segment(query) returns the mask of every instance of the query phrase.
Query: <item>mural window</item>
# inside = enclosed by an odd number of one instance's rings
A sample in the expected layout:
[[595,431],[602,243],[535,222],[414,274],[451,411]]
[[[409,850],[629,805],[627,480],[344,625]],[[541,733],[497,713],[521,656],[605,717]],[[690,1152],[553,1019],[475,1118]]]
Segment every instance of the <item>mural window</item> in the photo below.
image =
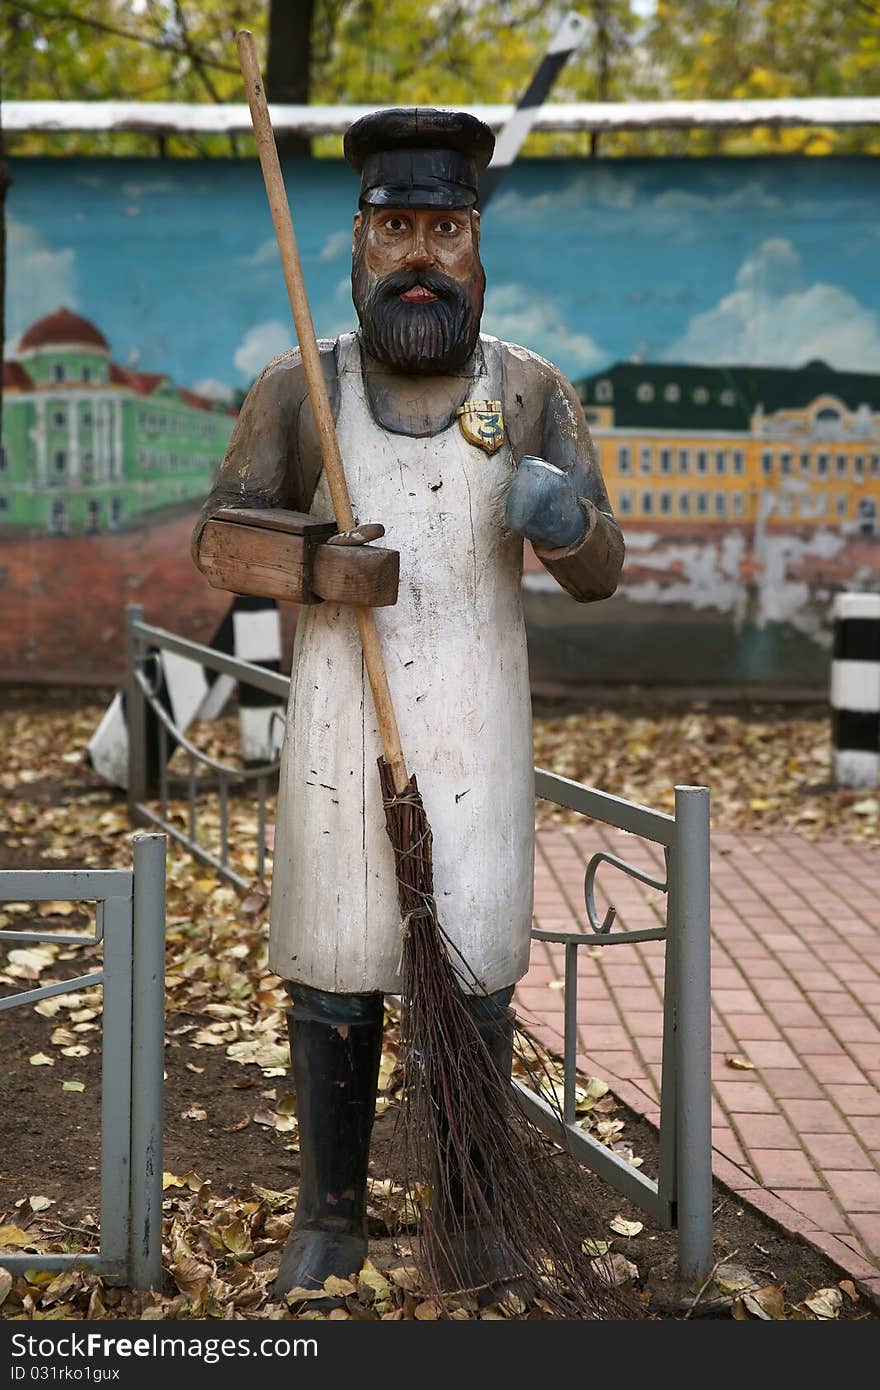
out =
[[870,461],[870,470],[872,475],[876,476],[880,475],[880,454],[872,454]]
[[688,515],[690,512],[690,492],[684,491],[679,493],[678,500],[678,510],[681,515]]
[[836,472],[838,477],[846,476],[847,470],[847,457],[844,453],[836,457]]
[[858,500],[857,517],[859,524],[859,530],[862,535],[876,535],[877,507],[873,498],[863,497]]
[[721,450],[716,452],[715,457],[715,468],[716,474],[722,474],[726,472],[726,455],[725,451]]
[[87,512],[86,529],[88,533],[94,534],[99,530],[100,522],[100,502],[96,499],[90,499],[87,504]]
[[66,426],[67,422],[67,414],[65,409],[60,407],[54,410],[52,418],[53,426],[57,428],[62,428]]
[[67,529],[67,505],[62,499],[53,499],[50,505],[48,529],[51,534],[63,534]]
[[744,515],[744,497],[742,492],[734,492],[731,497],[732,505],[732,512],[734,516],[740,517]]
[[672,451],[667,448],[660,449],[660,471],[664,473],[670,473],[672,470]]
[[91,408],[87,407],[82,412],[81,422],[84,429],[89,429],[94,425],[93,416]]
[[706,492],[698,492],[696,499],[696,509],[699,514],[707,514],[709,510],[709,494]]
[[654,399],[654,385],[648,382],[643,382],[638,385],[636,394],[637,400],[641,403],[651,403]]
[[57,473],[62,473],[66,470],[67,460],[66,452],[62,450],[56,450],[53,455],[53,467]]
[[631,472],[631,454],[629,446],[621,444],[618,448],[618,468],[620,472],[625,474]]
[[802,453],[800,456],[800,469],[802,474],[808,474],[810,467],[810,457],[809,453]]
[[842,518],[846,517],[848,509],[848,498],[844,495],[839,495],[836,499],[836,510],[838,517]]
[[768,475],[772,473],[773,467],[773,458],[772,453],[764,451],[761,456],[761,466],[763,474]]
[[817,457],[817,474],[820,476],[827,476],[829,469],[829,458],[827,454],[821,453]]
[[81,378],[83,382],[89,382],[91,379],[91,369],[89,365],[83,363],[81,370]]
[[789,475],[792,473],[792,455],[788,452],[783,452],[780,456],[780,467],[782,474]]
[[709,393],[707,388],[703,387],[698,387],[693,390],[692,399],[695,404],[706,405],[709,400]]
[[122,498],[115,496],[110,499],[111,503],[110,512],[110,519],[111,525],[115,526],[120,524],[122,520]]
[[686,449],[680,449],[678,455],[679,473],[687,473],[689,470],[689,451]]
[[669,514],[672,510],[672,493],[664,491],[660,493],[659,502],[659,511],[663,514]]
[[618,495],[618,510],[621,515],[630,515],[632,512],[632,493],[628,490],[621,490]]
[[853,466],[854,474],[859,477],[863,477],[865,472],[864,462],[865,464],[864,455],[855,455],[853,461]]
[[720,394],[720,402],[722,406],[731,407],[736,404],[736,397],[735,393],[732,389],[726,388]]
[[641,508],[644,515],[649,515],[653,513],[653,492],[646,491],[641,494]]
[[714,496],[714,507],[716,516],[722,517],[726,515],[726,506],[727,500],[725,492],[716,492]]
[[0,445],[0,471],[6,471],[8,467],[8,457],[7,450],[5,445]]
[[597,401],[602,402],[609,402],[613,400],[613,387],[611,381],[604,379],[596,383],[595,396]]
[[743,474],[745,471],[745,458],[743,450],[734,450],[732,455],[733,471],[736,474]]
[[83,455],[82,464],[84,481],[92,481],[94,477],[94,455],[92,451],[86,451]]
[[9,509],[9,500],[7,494],[0,493],[0,512],[7,512]]
[[641,447],[640,454],[640,470],[643,474],[651,472],[652,466],[652,447],[648,445]]
[[52,376],[54,381],[59,383],[65,381],[65,367],[63,363],[59,362],[53,364]]
[[708,472],[708,452],[704,450],[697,451],[696,464],[697,472],[704,473]]
[[664,390],[664,399],[668,402],[675,403],[680,400],[681,393],[679,385],[675,383],[669,383]]

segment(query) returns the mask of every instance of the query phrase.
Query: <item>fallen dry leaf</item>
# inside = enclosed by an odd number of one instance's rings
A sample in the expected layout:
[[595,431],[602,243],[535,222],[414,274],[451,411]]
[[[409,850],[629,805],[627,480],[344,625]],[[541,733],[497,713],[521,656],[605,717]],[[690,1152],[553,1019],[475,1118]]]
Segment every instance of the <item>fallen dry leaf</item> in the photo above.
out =
[[815,1291],[808,1297],[802,1300],[800,1306],[810,1310],[818,1319],[829,1320],[838,1318],[843,1298],[843,1294],[839,1288],[827,1287]]
[[633,1237],[641,1232],[644,1228],[644,1223],[640,1221],[634,1221],[626,1219],[620,1215],[616,1215],[609,1223],[609,1228],[616,1233],[629,1238]]
[[612,1252],[601,1257],[590,1260],[591,1267],[597,1278],[613,1287],[621,1287],[638,1277],[638,1270],[636,1265],[618,1252]]

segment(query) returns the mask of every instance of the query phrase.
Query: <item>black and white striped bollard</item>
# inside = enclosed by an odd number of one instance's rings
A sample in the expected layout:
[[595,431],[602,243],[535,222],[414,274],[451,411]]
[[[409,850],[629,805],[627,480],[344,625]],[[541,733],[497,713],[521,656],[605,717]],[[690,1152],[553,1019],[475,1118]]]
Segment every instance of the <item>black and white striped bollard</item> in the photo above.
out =
[[880,779],[880,593],[841,593],[834,598],[834,639],[831,681],[833,779],[837,785],[853,788],[876,788]]

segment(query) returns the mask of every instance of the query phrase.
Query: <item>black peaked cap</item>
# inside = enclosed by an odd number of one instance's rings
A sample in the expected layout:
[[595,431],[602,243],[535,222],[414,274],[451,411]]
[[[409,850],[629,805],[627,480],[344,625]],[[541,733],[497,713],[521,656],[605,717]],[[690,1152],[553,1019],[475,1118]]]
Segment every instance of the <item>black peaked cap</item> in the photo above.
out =
[[361,205],[463,207],[472,206],[478,200],[480,172],[490,163],[496,139],[488,125],[468,113],[415,107],[380,110],[359,119],[347,131],[344,140],[344,155],[349,165],[361,174],[360,201]]

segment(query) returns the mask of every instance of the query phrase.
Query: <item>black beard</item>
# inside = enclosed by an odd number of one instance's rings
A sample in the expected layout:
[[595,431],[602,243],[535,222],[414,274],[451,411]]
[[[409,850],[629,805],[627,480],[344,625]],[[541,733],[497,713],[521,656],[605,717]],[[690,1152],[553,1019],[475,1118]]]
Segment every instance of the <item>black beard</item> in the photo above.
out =
[[[352,296],[360,323],[362,340],[367,353],[393,370],[414,374],[435,375],[453,372],[470,358],[478,342],[485,278],[480,266],[477,280],[463,283],[438,272],[397,271],[382,277],[374,277],[365,269],[362,258],[355,255],[352,276]],[[438,296],[435,300],[420,304],[402,302],[400,295],[418,285]]]

